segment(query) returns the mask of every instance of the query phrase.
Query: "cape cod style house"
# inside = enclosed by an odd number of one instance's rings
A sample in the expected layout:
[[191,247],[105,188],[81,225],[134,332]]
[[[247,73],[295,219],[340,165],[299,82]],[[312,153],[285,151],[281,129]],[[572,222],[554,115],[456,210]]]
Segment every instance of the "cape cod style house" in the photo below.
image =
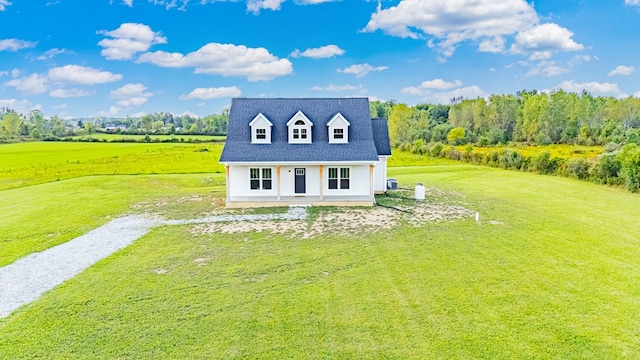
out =
[[265,98],[234,98],[230,109],[227,140],[220,159],[226,170],[226,203],[228,207],[279,206],[293,204],[326,205],[373,205],[375,192],[384,192],[386,188],[387,159],[391,153],[386,119],[371,119],[368,98],[269,99]]

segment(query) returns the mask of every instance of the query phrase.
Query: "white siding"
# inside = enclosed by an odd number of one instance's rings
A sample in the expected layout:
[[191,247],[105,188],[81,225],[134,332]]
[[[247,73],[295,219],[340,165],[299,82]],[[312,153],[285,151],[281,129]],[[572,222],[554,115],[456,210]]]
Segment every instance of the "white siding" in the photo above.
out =
[[[277,176],[275,166],[265,166],[257,165],[255,166],[230,166],[229,171],[229,197],[232,201],[237,198],[250,196],[251,197],[276,196],[277,192]],[[250,187],[250,168],[268,168],[272,168],[272,190],[252,190]]]
[[379,156],[379,161],[375,163],[374,180],[374,191],[379,193],[386,191],[387,169],[387,156]]

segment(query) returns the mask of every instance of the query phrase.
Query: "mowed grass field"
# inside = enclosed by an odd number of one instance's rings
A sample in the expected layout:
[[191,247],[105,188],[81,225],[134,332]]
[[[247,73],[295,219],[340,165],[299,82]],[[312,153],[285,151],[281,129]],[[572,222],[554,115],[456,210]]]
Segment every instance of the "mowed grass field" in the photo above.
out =
[[[0,358],[399,358],[583,359],[588,358],[640,358],[640,196],[626,191],[569,179],[431,160],[411,154],[395,153],[388,176],[398,178],[402,187],[412,187],[418,182],[443,191],[436,201],[456,203],[481,214],[479,224],[472,219],[426,223],[416,228],[403,223],[393,228],[347,235],[336,227],[308,240],[267,232],[231,233],[196,233],[193,226],[159,227],[139,240],[0,321]],[[199,217],[220,206],[224,198],[224,175],[212,172],[194,174],[85,176],[0,191],[0,229],[11,229],[0,234],[0,253],[4,264],[97,227],[122,213],[148,211],[164,213],[177,218]],[[333,209],[311,209],[316,215]],[[198,145],[181,150],[190,154]],[[123,153],[118,159],[133,159]]]

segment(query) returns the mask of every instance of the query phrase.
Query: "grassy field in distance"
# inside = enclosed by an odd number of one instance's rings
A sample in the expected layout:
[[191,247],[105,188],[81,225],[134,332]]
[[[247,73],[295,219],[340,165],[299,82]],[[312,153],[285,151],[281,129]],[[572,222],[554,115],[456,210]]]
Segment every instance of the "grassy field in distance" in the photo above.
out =
[[184,144],[164,143],[102,143],[48,142],[31,142],[27,143],[6,144],[0,145],[0,190],[83,176],[99,175],[144,174],[214,173],[224,172],[224,167],[218,163],[223,144],[219,143]]
[[[206,142],[217,141],[225,141],[226,136],[201,135],[179,134],[165,135],[151,134],[149,136],[152,141],[163,141],[175,139],[180,142],[188,142],[189,139]],[[118,141],[124,139],[133,139],[141,141],[147,136],[145,135],[138,135],[110,133],[95,133],[91,135],[80,135],[71,137],[74,139],[89,139],[89,138],[108,141]]]

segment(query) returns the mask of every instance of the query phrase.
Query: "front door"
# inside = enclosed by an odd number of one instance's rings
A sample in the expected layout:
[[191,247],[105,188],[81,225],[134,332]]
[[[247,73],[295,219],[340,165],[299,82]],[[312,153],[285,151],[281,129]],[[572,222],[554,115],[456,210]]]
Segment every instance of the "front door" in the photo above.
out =
[[306,175],[305,168],[295,168],[295,194],[305,194],[306,192]]

